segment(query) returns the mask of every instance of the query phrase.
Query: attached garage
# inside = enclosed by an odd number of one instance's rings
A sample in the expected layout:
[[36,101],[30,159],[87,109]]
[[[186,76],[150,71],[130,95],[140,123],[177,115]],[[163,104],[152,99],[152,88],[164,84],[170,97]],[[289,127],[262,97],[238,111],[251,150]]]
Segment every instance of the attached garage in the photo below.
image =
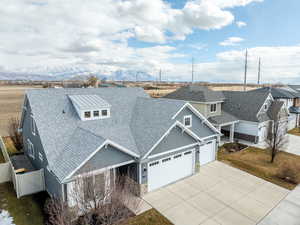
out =
[[211,141],[202,146],[200,146],[200,152],[199,156],[200,166],[204,165],[215,160],[215,141]]
[[148,191],[152,191],[166,185],[174,182],[188,176],[192,175],[194,171],[195,153],[195,149],[189,149],[189,150],[176,154],[148,163]]

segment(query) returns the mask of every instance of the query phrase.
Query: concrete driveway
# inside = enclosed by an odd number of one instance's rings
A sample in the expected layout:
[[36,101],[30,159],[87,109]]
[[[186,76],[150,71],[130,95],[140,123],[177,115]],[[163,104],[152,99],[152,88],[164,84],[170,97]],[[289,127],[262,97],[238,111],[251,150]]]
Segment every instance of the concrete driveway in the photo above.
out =
[[244,172],[217,161],[216,161],[202,167],[200,173],[145,195],[144,200],[149,203],[152,207],[156,209],[176,225],[252,225],[256,224],[285,197],[290,191],[277,186]]
[[[288,142],[285,148],[285,151],[293,154],[300,155],[300,147],[299,149],[300,143],[300,136],[293,135],[289,134],[287,134],[287,140]],[[250,145],[258,147],[262,148],[265,148],[266,146],[267,145],[263,143],[259,143],[257,144],[252,144]]]

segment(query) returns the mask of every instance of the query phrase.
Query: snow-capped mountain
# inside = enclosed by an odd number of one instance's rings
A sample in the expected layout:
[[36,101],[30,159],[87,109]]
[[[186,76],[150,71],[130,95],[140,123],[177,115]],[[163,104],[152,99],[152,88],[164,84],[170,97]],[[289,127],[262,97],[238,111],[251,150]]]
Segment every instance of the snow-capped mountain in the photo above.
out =
[[0,80],[17,80],[40,81],[44,81],[77,80],[85,80],[88,76],[92,75],[96,76],[100,79],[114,80],[119,81],[133,81],[137,80],[142,81],[152,81],[156,79],[149,74],[145,72],[141,71],[127,70],[119,70],[112,72],[109,74],[102,71],[93,71],[83,68],[72,67],[68,69],[66,68],[61,68],[61,70],[56,69],[52,70],[49,69],[41,71],[37,70],[25,71],[27,70],[21,71],[12,71],[14,72],[6,71],[0,71]]

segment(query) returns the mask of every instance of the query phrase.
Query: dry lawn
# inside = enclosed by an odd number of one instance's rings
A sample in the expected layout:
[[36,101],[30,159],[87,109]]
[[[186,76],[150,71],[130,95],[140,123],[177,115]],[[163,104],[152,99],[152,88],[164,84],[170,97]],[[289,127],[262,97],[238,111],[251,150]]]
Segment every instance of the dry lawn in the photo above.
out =
[[124,223],[120,224],[123,225],[173,225],[171,222],[154,209],[151,209],[139,215],[129,219],[129,220]]
[[288,131],[287,133],[298,136],[300,136],[300,128],[295,128],[293,129]]
[[232,166],[247,172],[268,181],[283,187],[291,190],[295,188],[296,184],[291,183],[279,178],[278,175],[280,168],[287,166],[295,170],[297,175],[296,180],[300,184],[300,156],[285,152],[279,152],[275,158],[274,162],[270,164],[270,154],[268,150],[253,147],[249,147],[246,149],[238,152],[232,153],[228,153],[225,149],[221,147],[218,153],[218,160],[219,160]]
[[[23,102],[24,94],[26,89],[35,88],[35,86],[15,86],[11,85],[11,86],[6,85],[2,86],[0,84],[0,136],[8,136],[8,122],[10,118],[15,117],[19,117],[20,115]],[[39,87],[41,86],[36,86]]]

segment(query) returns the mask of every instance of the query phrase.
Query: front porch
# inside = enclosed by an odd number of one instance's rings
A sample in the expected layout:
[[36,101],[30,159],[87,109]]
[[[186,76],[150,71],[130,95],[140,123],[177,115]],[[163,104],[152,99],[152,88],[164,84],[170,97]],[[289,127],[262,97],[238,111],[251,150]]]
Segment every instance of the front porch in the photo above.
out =
[[230,143],[234,142],[235,124],[237,122],[231,122],[233,123],[229,123],[216,125],[217,129],[224,135],[218,137],[218,142],[220,146],[226,143]]

